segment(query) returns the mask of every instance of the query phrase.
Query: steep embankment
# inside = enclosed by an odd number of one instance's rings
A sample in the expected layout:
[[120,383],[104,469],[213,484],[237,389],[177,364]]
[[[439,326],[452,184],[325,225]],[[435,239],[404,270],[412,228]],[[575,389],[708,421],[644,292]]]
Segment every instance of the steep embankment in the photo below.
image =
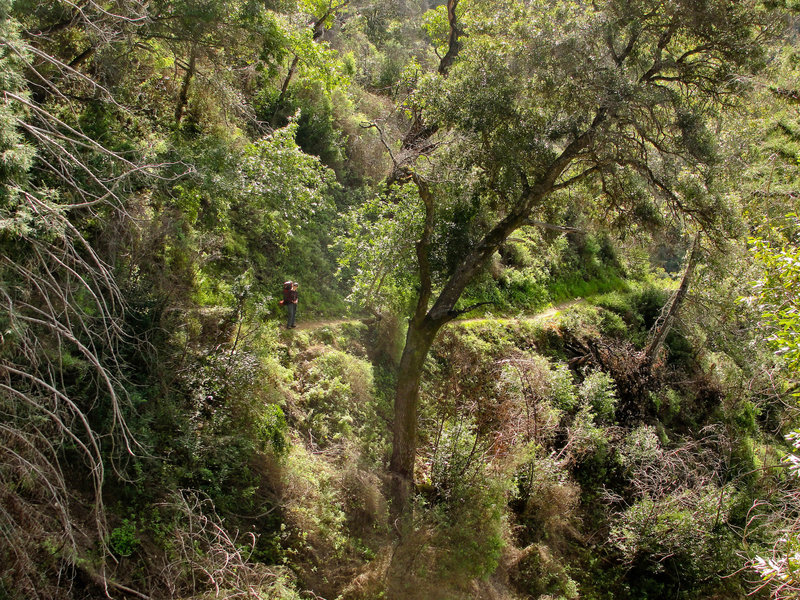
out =
[[[680,333],[668,339],[667,356],[636,386],[635,411],[630,407],[633,340],[643,340],[667,294],[636,290],[598,299],[605,309],[582,300],[568,301],[538,314],[513,318],[459,319],[441,333],[426,365],[419,419],[420,443],[416,467],[417,498],[412,522],[389,524],[384,476],[388,454],[393,382],[390,355],[374,352],[377,340],[388,348],[386,323],[368,327],[356,321],[322,321],[284,335],[288,387],[285,408],[291,442],[282,477],[286,534],[282,547],[291,558],[300,586],[325,597],[358,598],[543,598],[742,597],[749,589],[742,576],[726,577],[740,569],[745,548],[740,536],[758,489],[774,476],[768,471],[755,471],[755,464],[777,460],[769,452],[756,459],[758,423],[745,418],[752,405],[705,367],[700,355]],[[749,549],[770,538],[767,528],[748,529]],[[592,352],[600,352],[610,368],[602,369]]]

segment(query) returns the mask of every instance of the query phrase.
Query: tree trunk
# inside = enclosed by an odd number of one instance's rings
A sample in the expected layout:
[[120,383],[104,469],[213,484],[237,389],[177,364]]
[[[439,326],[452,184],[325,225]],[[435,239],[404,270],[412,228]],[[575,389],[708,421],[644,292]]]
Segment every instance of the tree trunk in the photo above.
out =
[[643,368],[650,370],[671,328],[677,314],[687,295],[692,275],[700,256],[700,235],[698,234],[693,241],[684,272],[678,289],[664,308],[661,315],[654,325],[651,339],[644,351]]
[[394,404],[393,449],[390,466],[392,481],[392,514],[396,517],[403,511],[413,490],[417,432],[419,395],[419,386],[425,360],[441,325],[426,318],[420,321],[412,320],[409,326],[405,345],[398,370],[398,378]]
[[280,110],[287,95],[289,85],[297,69],[299,62],[299,55],[294,55],[293,59],[283,83],[278,97],[275,103],[275,107],[272,118],[272,126],[277,128],[280,115]]
[[[273,127],[277,127],[279,120],[281,107],[286,98],[288,92],[288,88],[297,70],[299,64],[300,58],[299,54],[295,54],[283,83],[277,100],[276,101],[271,123]],[[317,43],[322,37],[324,33],[324,22],[332,13],[349,4],[348,0],[334,7],[331,3],[325,13],[315,21],[311,27],[312,31],[312,40]]]
[[180,125],[188,99],[188,90],[192,79],[196,70],[196,59],[197,49],[196,45],[193,45],[190,54],[188,66],[184,77],[179,95],[178,102],[175,111],[175,119],[176,127]]
[[557,180],[577,155],[590,144],[596,131],[606,120],[606,110],[600,109],[588,130],[574,139],[551,164],[539,180],[531,187],[523,174],[522,192],[517,204],[517,208],[496,224],[472,250],[465,256],[454,270],[431,306],[430,302],[433,295],[431,273],[428,255],[434,228],[434,196],[427,183],[412,171],[411,178],[417,186],[426,210],[425,227],[416,248],[420,280],[420,291],[414,315],[410,322],[406,342],[398,370],[398,379],[394,405],[393,450],[390,466],[392,481],[392,513],[396,518],[404,511],[413,488],[417,433],[417,416],[419,400],[419,386],[425,358],[439,330],[448,322],[466,311],[456,311],[455,306],[466,287],[482,267],[486,265],[499,246],[520,226],[531,223],[529,217],[532,209],[555,189]]
[[438,71],[441,75],[447,75],[459,52],[462,46],[460,39],[462,31],[457,21],[456,11],[459,0],[448,0],[447,5],[447,11],[449,27],[448,42],[448,49],[444,57],[441,59]]

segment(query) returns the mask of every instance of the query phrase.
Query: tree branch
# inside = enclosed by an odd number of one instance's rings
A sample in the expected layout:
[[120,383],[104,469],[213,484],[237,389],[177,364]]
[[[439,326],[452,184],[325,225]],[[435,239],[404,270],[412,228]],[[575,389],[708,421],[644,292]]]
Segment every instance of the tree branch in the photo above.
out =
[[482,306],[491,305],[496,305],[496,302],[486,301],[487,302],[482,302],[471,305],[463,309],[451,310],[449,314],[453,320],[476,309]]
[[438,71],[441,75],[446,76],[455,60],[460,50],[462,45],[459,39],[463,33],[457,22],[456,10],[458,5],[458,0],[448,0],[447,5],[447,12],[449,28],[448,41],[448,49],[445,55],[441,59]]
[[555,191],[566,188],[592,174],[602,169],[602,165],[594,165],[594,166],[564,181],[553,186],[553,190]]
[[599,108],[590,126],[567,145],[558,157],[554,159],[539,180],[527,189],[527,194],[521,195],[517,203],[517,207],[491,229],[466,257],[462,260],[446,283],[429,314],[435,320],[447,321],[451,311],[466,286],[474,275],[511,233],[524,224],[537,203],[550,194],[556,181],[582,151],[591,144],[595,135],[608,118],[608,109]]
[[421,199],[425,207],[425,217],[422,235],[416,245],[416,250],[420,279],[420,291],[414,319],[421,321],[425,316],[428,310],[428,306],[432,293],[432,281],[429,254],[430,244],[434,226],[434,201],[428,184],[417,174],[412,172],[411,177],[417,187]]
[[678,27],[677,23],[673,22],[665,32],[661,35],[655,53],[653,64],[647,72],[640,77],[640,82],[650,82],[654,76],[659,73],[663,66],[663,61],[662,57],[663,51],[669,43]]

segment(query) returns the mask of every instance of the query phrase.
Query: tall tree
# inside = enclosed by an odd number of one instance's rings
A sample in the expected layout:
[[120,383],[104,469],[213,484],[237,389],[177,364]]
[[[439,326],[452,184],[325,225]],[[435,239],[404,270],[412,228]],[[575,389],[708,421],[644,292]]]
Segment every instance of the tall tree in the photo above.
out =
[[[763,66],[765,44],[779,29],[780,19],[757,0],[679,0],[667,3],[654,0],[609,0],[591,3],[550,1],[486,3],[476,0],[466,6],[460,52],[445,73],[428,73],[410,101],[441,143],[433,158],[410,167],[405,182],[416,186],[424,212],[415,247],[419,286],[398,371],[391,465],[396,511],[405,505],[413,483],[420,381],[426,356],[440,328],[469,309],[456,306],[463,292],[514,230],[532,224],[569,201],[592,215],[604,210],[615,226],[642,220],[655,225],[669,219],[689,219],[710,237],[723,235],[734,219],[715,186],[714,167],[718,157],[708,126],[722,109],[734,104],[743,88],[742,76]],[[448,260],[440,260],[439,230],[459,233],[462,245]],[[480,205],[469,220],[447,222],[455,205],[468,201]]]

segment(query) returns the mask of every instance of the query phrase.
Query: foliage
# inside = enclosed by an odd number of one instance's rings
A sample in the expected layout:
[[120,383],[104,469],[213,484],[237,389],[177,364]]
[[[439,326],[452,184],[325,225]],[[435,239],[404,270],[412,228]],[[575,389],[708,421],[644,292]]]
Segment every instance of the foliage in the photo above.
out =
[[[798,564],[800,557],[798,553],[798,540],[796,530],[796,523],[790,525],[788,530],[783,532],[783,536],[772,549],[772,556],[766,555],[756,556],[750,565],[760,576],[763,582],[762,587],[767,587],[774,598],[789,598],[797,594],[800,585],[797,574]],[[800,459],[795,453],[787,457],[791,472],[796,476]],[[800,449],[800,435],[795,432],[789,435],[796,451]]]
[[356,307],[379,311],[387,310],[402,313],[410,300],[410,288],[414,282],[409,276],[413,258],[413,234],[421,225],[421,208],[418,196],[411,188],[404,187],[399,190],[392,190],[389,196],[377,195],[355,208],[347,217],[348,227],[346,235],[339,237],[336,242],[340,249],[339,262],[339,276],[352,278],[353,290],[348,301]]
[[800,308],[797,303],[800,296],[800,251],[795,231],[800,224],[796,215],[790,214],[786,216],[787,224],[780,233],[787,241],[782,247],[775,247],[765,239],[752,239],[751,243],[755,258],[763,270],[763,275],[754,288],[755,301],[763,313],[766,329],[770,332],[767,338],[778,354],[782,356],[788,371],[796,371],[800,366]]
[[[762,270],[762,276],[755,286],[755,303],[762,312],[766,341],[780,357],[780,365],[787,373],[792,385],[796,385],[796,372],[800,362],[800,355],[797,296],[800,279],[800,252],[797,247],[794,230],[797,223],[797,216],[793,213],[787,216],[788,226],[773,232],[773,237],[785,241],[780,247],[763,238],[752,239],[751,244],[756,259]],[[796,572],[795,523],[787,528],[771,556],[756,556],[752,564],[753,568],[759,573],[774,598],[792,597],[799,587]],[[791,453],[787,458],[791,470],[796,471],[797,456]],[[798,450],[798,437],[796,432],[787,436]]]
[[[303,0],[113,0],[106,2],[0,0],[0,565],[0,596],[64,599],[118,595],[178,598],[418,597],[712,597],[742,586],[736,553],[762,553],[795,513],[790,479],[773,473],[784,448],[774,434],[791,428],[794,417],[784,401],[796,382],[796,169],[799,138],[793,112],[795,51],[768,46],[781,26],[768,5],[755,0],[542,2],[465,0],[442,3]],[[433,317],[442,325],[481,301],[506,317],[453,323],[420,354],[419,441],[411,468],[412,509],[400,519],[389,518],[391,398],[404,376],[400,352],[441,297]],[[678,240],[694,227],[704,229],[728,256],[707,258],[667,362],[647,379],[635,359],[668,297],[670,282],[651,273],[651,263],[672,269],[684,251]],[[286,278],[301,281],[301,330],[279,331],[277,299]],[[775,589],[791,583],[793,536],[758,565]],[[780,357],[740,341],[754,310]],[[724,237],[739,234],[744,217],[754,239],[750,258],[725,246]],[[752,258],[762,271],[760,288],[737,310],[730,299],[753,276]],[[559,317],[533,318],[540,308],[583,297]],[[308,323],[311,312],[346,321],[333,327]],[[592,353],[612,352],[617,370],[591,360]],[[349,322],[348,311],[374,314],[379,321]],[[776,69],[749,86],[769,55]]]
[[117,555],[123,557],[129,557],[138,547],[140,543],[136,536],[137,529],[135,520],[123,519],[122,524],[112,530],[109,535],[109,545],[112,551]]
[[305,413],[298,427],[309,434],[321,448],[358,440],[366,454],[378,459],[383,441],[373,396],[373,366],[363,360],[338,350],[328,350],[316,355],[313,347],[304,358],[298,369],[299,408]]
[[304,224],[317,218],[317,213],[324,215],[331,210],[330,193],[327,189],[334,181],[332,173],[323,167],[318,158],[302,152],[295,142],[298,128],[297,120],[292,120],[288,125],[246,147],[238,163],[239,178],[232,183],[236,201],[237,218],[255,228],[257,233],[270,236],[281,247],[285,245],[287,240],[301,231]]
[[581,384],[579,392],[582,401],[588,404],[594,414],[600,421],[609,422],[613,422],[615,408],[617,401],[615,390],[614,383],[609,375],[600,371],[595,371],[587,376]]

